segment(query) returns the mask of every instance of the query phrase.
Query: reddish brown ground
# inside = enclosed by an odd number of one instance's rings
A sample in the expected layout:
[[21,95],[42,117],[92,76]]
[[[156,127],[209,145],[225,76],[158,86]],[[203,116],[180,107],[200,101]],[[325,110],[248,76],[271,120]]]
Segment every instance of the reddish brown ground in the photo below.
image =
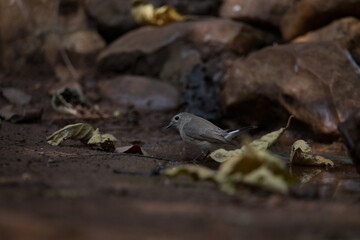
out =
[[[289,196],[283,196],[265,193],[257,190],[241,189],[236,196],[229,196],[219,191],[211,182],[195,182],[186,177],[171,179],[160,176],[146,176],[161,163],[172,164],[159,160],[128,155],[116,155],[93,150],[77,142],[69,141],[58,147],[53,147],[46,143],[46,136],[69,123],[88,122],[102,131],[114,134],[119,140],[118,146],[128,145],[131,141],[142,141],[144,150],[152,155],[176,160],[181,163],[190,160],[197,152],[183,144],[177,133],[173,130],[167,131],[163,129],[172,114],[159,114],[141,115],[139,125],[128,123],[125,118],[85,119],[73,119],[54,113],[50,107],[50,98],[46,93],[51,86],[52,80],[47,81],[28,78],[7,79],[3,75],[1,86],[15,86],[33,95],[32,106],[43,107],[44,113],[42,122],[27,124],[18,124],[3,122],[0,132],[0,239],[173,239],[358,239],[360,235],[360,179],[352,165],[343,161],[336,161],[336,167],[332,169],[296,167],[291,170],[298,175],[318,169],[322,171],[308,183],[296,185]],[[339,142],[331,145],[315,144],[318,152],[326,154],[344,154],[344,150]],[[280,152],[287,148],[289,134],[285,134],[279,144],[272,149]],[[216,167],[215,163],[205,162],[209,167]],[[38,87],[34,89],[36,82]]]

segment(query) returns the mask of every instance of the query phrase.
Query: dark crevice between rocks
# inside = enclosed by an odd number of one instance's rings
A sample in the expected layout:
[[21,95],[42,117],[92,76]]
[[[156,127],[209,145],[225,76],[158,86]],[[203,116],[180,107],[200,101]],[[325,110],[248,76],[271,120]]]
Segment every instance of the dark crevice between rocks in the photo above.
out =
[[[307,33],[308,32],[317,30],[333,22],[342,18],[352,16],[356,16],[354,13],[354,6],[351,5],[349,6],[345,4],[339,9],[334,9],[333,11],[329,11],[321,14],[317,14],[317,15],[311,18],[307,18],[305,22],[301,25],[303,26],[301,33],[300,30],[297,35],[292,37],[294,38],[302,35]],[[359,6],[360,8],[360,3]]]
[[343,122],[339,124],[339,130],[343,137],[345,143],[347,147],[358,173],[360,174],[360,111],[357,111],[352,114]]
[[200,116],[216,123],[220,120],[221,116],[220,105],[218,88],[213,75],[205,64],[196,64],[191,73],[188,75],[186,85],[183,90],[181,98],[182,110]]
[[133,30],[140,27],[140,25],[136,23],[135,22],[134,20],[130,18],[125,20],[120,23],[111,25],[104,23],[97,19],[92,16],[87,9],[85,9],[86,13],[87,22],[90,29],[95,29],[100,36],[106,41],[107,45],[111,44],[111,43],[132,30]]
[[281,39],[281,33],[279,28],[267,22],[259,20],[256,20],[252,18],[237,18],[239,19],[234,19],[232,20],[244,23],[245,23],[253,27],[268,33],[274,34],[278,39]]
[[[220,8],[222,1],[220,0],[207,0],[195,1],[173,0],[150,0],[147,2],[154,4],[155,7],[160,7],[164,5],[170,5],[176,8],[180,13],[188,15],[214,16],[218,16],[219,15],[218,10]],[[206,5],[206,7],[203,6]]]
[[61,0],[59,6],[59,15],[64,16],[68,16],[74,14],[76,14],[79,10],[80,8],[79,3],[78,1],[70,0]]

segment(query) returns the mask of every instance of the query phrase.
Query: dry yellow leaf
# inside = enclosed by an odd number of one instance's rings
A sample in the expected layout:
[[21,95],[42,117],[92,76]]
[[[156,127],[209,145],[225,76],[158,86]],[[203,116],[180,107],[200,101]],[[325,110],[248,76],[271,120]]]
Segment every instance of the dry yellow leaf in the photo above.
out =
[[173,7],[168,5],[163,6],[159,8],[155,9],[153,5],[146,2],[146,0],[133,0],[132,3],[131,13],[137,23],[144,25],[151,25],[162,26],[174,22],[184,21],[188,18],[180,13]]
[[96,149],[108,151],[114,151],[116,147],[116,143],[117,139],[113,135],[109,134],[105,134],[101,135],[98,129],[94,130],[90,124],[84,123],[78,123],[76,124],[68,125],[61,129],[55,132],[47,138],[47,142],[52,145],[56,146],[62,143],[65,139],[79,140],[83,143],[88,145]]
[[[264,188],[268,190],[286,193],[288,189],[289,182],[291,182],[290,176],[286,170],[285,164],[282,160],[265,150],[260,150],[256,149],[250,145],[244,146],[244,151],[242,154],[233,156],[227,161],[221,164],[216,177],[217,181],[221,185],[221,189],[231,194],[236,191],[236,185],[239,183],[244,183]],[[268,171],[263,170],[258,170],[264,168]]]
[[55,132],[47,138],[47,142],[52,145],[56,146],[63,142],[63,141],[67,139],[78,140],[86,144],[88,141],[93,135],[94,131],[93,127],[89,124],[85,123],[78,123],[76,124],[68,125],[65,127]]
[[162,175],[171,176],[187,175],[196,180],[209,180],[217,183],[220,189],[221,190],[229,194],[235,194],[238,184],[244,184],[262,188],[271,191],[282,193],[284,194],[288,192],[288,188],[291,181],[290,175],[286,172],[285,162],[266,151],[262,150],[257,150],[248,145],[243,154],[235,157],[226,162],[221,164],[219,170],[216,171],[202,166],[188,165],[179,166],[169,169],[163,170]]
[[174,7],[167,5],[165,5],[155,10],[155,14],[154,16],[155,22],[156,24],[154,25],[160,26],[168,24],[168,23],[185,21],[187,18],[187,17],[179,13]]
[[116,148],[116,142],[117,140],[113,135],[109,134],[105,134],[101,135],[99,129],[97,128],[94,132],[92,137],[88,140],[87,144],[91,146],[92,148],[100,150],[109,151],[113,152]]
[[134,0],[132,3],[131,12],[132,15],[136,22],[143,25],[152,25],[153,20],[154,18],[155,10],[153,5],[148,3],[145,1]]
[[182,166],[177,166],[172,168],[166,169],[161,172],[162,175],[173,177],[184,175],[190,176],[191,177],[196,180],[210,180],[214,181],[216,171],[210,169],[206,167],[195,165],[180,165]]
[[[252,141],[249,145],[258,150],[265,150],[267,149],[276,142],[288,127],[290,123],[293,116],[290,116],[288,120],[287,124],[285,128],[281,128],[278,130],[267,134],[263,136],[259,139]],[[224,149],[219,149],[215,151],[210,154],[210,157],[216,161],[221,163],[226,161],[232,157],[242,155],[245,151],[245,146],[244,146],[239,149],[228,151]]]
[[268,168],[265,166],[261,166],[261,167],[244,176],[243,183],[255,186],[259,186],[265,189],[285,194],[288,192],[289,185],[285,178],[280,175],[277,175]]
[[291,148],[290,161],[290,163],[302,165],[318,166],[322,165],[329,166],[334,166],[334,163],[330,160],[323,157],[310,154],[311,150],[311,148],[308,144],[308,143],[303,140],[298,140],[296,141],[295,141]]

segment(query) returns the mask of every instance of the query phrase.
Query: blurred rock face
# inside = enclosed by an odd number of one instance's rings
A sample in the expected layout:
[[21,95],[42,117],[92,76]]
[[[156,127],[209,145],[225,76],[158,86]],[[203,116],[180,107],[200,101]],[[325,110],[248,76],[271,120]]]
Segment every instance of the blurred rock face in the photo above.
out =
[[232,0],[224,0],[220,10],[220,16],[226,18],[230,18],[248,22],[251,23],[262,26],[270,26],[278,28],[280,24],[282,18],[285,13],[295,4],[296,0]]
[[309,0],[297,1],[297,2],[284,16],[281,21],[281,30],[284,40],[288,41],[300,35],[304,34],[309,31],[316,29],[325,25],[336,19],[346,16],[353,16],[360,17],[360,1],[356,0],[316,0],[318,1]]
[[41,54],[41,49],[43,42],[43,38],[42,34],[49,32],[53,27],[55,23],[53,17],[56,10],[55,1],[40,1],[42,0],[16,1],[4,0],[0,2],[0,31],[1,53],[1,61],[4,68],[13,71],[18,71],[24,64],[42,63],[45,55]]
[[[219,19],[205,19],[196,21],[176,23],[161,27],[143,27],[124,35],[107,47],[98,57],[98,70],[103,73],[140,75],[154,77],[173,84],[183,93],[182,103],[183,111],[189,111],[212,120],[219,120],[220,116],[218,95],[220,78],[226,70],[226,66],[237,56],[273,42],[275,38],[273,35],[247,25],[229,20]],[[211,69],[210,75],[203,73],[195,66],[201,66]]]
[[103,99],[109,99],[117,107],[134,107],[139,110],[148,112],[149,111],[164,111],[176,109],[179,103],[179,95],[177,89],[169,84],[160,82],[150,78],[130,76],[121,76],[123,77],[118,77],[101,81],[99,85],[100,93]]
[[360,37],[360,21],[353,17],[347,17],[337,20],[333,21],[332,23],[321,28],[307,33],[307,34],[295,38],[292,42],[322,42],[327,41],[339,43],[342,48],[347,50],[351,53],[354,60],[360,63],[360,43],[359,45]]
[[[360,68],[360,24],[357,18],[360,14],[360,1],[356,0],[222,0],[205,0],[199,1],[181,0],[148,0],[156,7],[168,4],[177,8],[179,12],[189,15],[204,15],[208,17],[191,16],[190,20],[161,27],[138,26],[130,14],[131,0],[118,1],[82,0],[1,0],[0,5],[0,32],[1,64],[4,69],[10,72],[20,71],[26,66],[38,66],[55,74],[58,80],[78,79],[90,69],[97,70],[96,80],[108,79],[102,92],[115,91],[124,94],[125,82],[135,90],[131,93],[139,99],[159,94],[155,90],[148,96],[139,90],[159,89],[172,94],[165,96],[171,106],[160,107],[161,104],[149,105],[150,109],[176,109],[189,111],[215,121],[225,114],[243,122],[273,123],[285,119],[292,113],[301,121],[309,125],[314,133],[339,136],[338,124],[348,118],[351,112],[358,109],[360,100],[358,95]],[[113,100],[114,92],[102,95]],[[146,109],[135,100],[129,103]],[[145,88],[135,87],[132,83],[143,84]],[[124,86],[120,90],[110,84]],[[285,41],[285,45],[270,46]],[[175,99],[181,98],[180,108]],[[284,39],[279,39],[279,29]]]
[[[226,75],[226,83],[222,95],[223,107],[227,114],[239,118],[256,119],[261,123],[265,124],[272,115],[271,111],[264,113],[261,108],[274,107],[274,112],[280,106],[298,119],[310,125],[314,132],[332,135],[338,135],[337,125],[343,121],[355,110],[360,108],[360,92],[354,89],[360,89],[359,75],[357,75],[354,68],[343,49],[336,44],[328,42],[321,43],[300,43],[269,47],[252,54],[245,59],[237,59]],[[270,104],[266,105],[266,98]],[[260,108],[252,108],[256,105]],[[264,101],[259,104],[260,99]]]
[[75,77],[65,62],[71,62],[74,72],[81,74],[87,63],[94,59],[96,54],[105,47],[105,42],[96,32],[88,28],[84,8],[81,0],[60,0],[62,1],[44,0],[14,1],[5,0],[0,2],[0,14],[1,18],[0,25],[0,38],[2,49],[2,64],[5,69],[9,71],[19,71],[26,65],[42,65],[46,62],[59,79],[63,80]]
[[[275,40],[274,36],[247,25],[228,20],[218,19],[205,19],[200,21],[176,23],[161,27],[142,27],[123,36],[114,42],[99,55],[98,62],[98,70],[104,72],[116,72],[120,73],[124,72],[136,74],[156,76],[160,73],[163,66],[169,59],[172,44],[176,44],[182,48],[192,49],[197,52],[202,59],[210,59],[208,57],[220,55],[226,52],[233,52],[236,54],[242,54],[264,45],[271,43]],[[179,58],[183,58],[186,54],[184,51],[184,54],[180,54]]]
[[131,7],[131,0],[124,0],[120,1],[116,0],[109,0],[105,1],[99,0],[85,0],[85,8],[87,12],[96,25],[97,28],[104,38],[108,41],[112,41],[121,35],[137,27],[139,27],[131,15],[130,11]]

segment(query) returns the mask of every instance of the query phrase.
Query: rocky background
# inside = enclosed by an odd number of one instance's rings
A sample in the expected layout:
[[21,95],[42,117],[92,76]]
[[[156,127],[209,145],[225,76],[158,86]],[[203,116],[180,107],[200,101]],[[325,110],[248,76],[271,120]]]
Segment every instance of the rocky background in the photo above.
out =
[[89,82],[96,81],[100,87],[96,90],[100,97],[95,99],[109,98],[114,104],[123,106],[125,100],[120,95],[130,93],[135,96],[124,104],[146,111],[164,111],[180,109],[192,112],[215,121],[227,116],[239,123],[251,123],[261,125],[271,125],[278,121],[282,121],[292,114],[315,134],[335,137],[339,135],[338,125],[360,108],[360,85],[358,64],[360,60],[360,23],[357,18],[360,14],[360,2],[351,0],[316,1],[310,0],[256,0],[156,1],[148,1],[156,6],[169,4],[177,8],[180,12],[191,16],[190,20],[161,27],[139,26],[130,14],[131,1],[68,0],[5,0],[0,2],[0,24],[1,70],[2,74],[33,73],[54,74],[58,82],[76,81]]
[[309,130],[314,138],[330,141],[340,137],[338,125],[352,117],[360,108],[360,69],[358,65],[360,61],[360,1],[348,0],[319,1],[307,0],[252,0],[156,1],[148,1],[157,7],[166,4],[174,6],[182,13],[190,16],[190,20],[160,27],[142,26],[136,23],[130,13],[131,1],[101,0],[5,0],[0,2],[0,64],[2,74],[16,75],[20,73],[33,75],[44,74],[57,76],[55,82],[65,85],[69,82],[80,82],[95,103],[108,98],[114,109],[134,106],[137,111],[163,111],[176,110],[189,111],[219,123],[221,119],[228,118],[236,122],[232,125],[251,124],[271,126],[278,122],[284,122],[290,114],[295,116],[303,131]]
[[[360,0],[147,0],[156,7],[168,4],[189,17],[186,21],[159,26],[146,26],[136,23],[131,13],[131,0],[0,0],[0,133],[0,235],[8,239],[116,239],[122,236],[128,239],[147,239],[152,236],[157,239],[224,239],[240,238],[263,239],[265,234],[269,239],[292,238],[296,232],[298,239],[355,239],[359,234],[359,176],[348,158],[350,155],[360,174]],[[181,111],[191,112],[208,119],[227,130],[251,124],[259,126],[251,135],[259,136],[284,126],[290,115],[295,116],[289,128],[272,150],[287,155],[294,140],[302,139],[309,141],[315,153],[335,157],[335,169],[298,166],[289,169],[291,173],[304,179],[287,197],[243,188],[237,196],[228,196],[221,193],[209,183],[198,183],[186,178],[171,180],[155,175],[168,162],[185,163],[198,153],[184,144],[177,132],[163,129],[174,114]],[[115,135],[120,146],[138,144],[152,156],[118,155],[97,151],[73,142],[59,147],[53,147],[46,143],[46,136],[68,124],[86,122]],[[216,162],[200,163],[216,169]]]

